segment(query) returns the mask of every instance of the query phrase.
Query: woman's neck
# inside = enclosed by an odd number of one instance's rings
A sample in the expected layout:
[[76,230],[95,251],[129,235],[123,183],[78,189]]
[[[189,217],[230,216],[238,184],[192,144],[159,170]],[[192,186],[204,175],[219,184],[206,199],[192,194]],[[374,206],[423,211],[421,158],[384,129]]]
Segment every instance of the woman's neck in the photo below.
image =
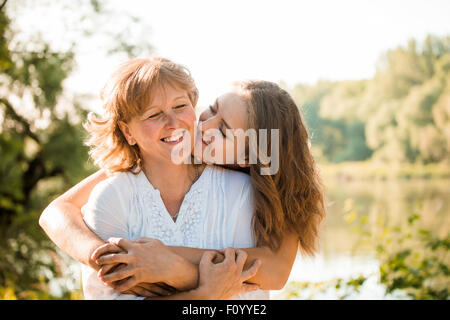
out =
[[153,187],[159,190],[162,199],[168,212],[172,215],[177,214],[185,195],[189,190],[196,178],[196,171],[193,165],[183,164],[177,165],[169,161],[160,162],[156,161],[144,161],[143,170]]

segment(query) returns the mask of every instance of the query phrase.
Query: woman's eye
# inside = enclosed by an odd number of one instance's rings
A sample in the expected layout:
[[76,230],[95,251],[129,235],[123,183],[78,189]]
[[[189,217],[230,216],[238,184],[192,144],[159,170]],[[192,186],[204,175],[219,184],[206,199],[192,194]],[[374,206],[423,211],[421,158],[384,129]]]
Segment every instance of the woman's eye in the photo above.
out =
[[175,109],[181,109],[185,107],[187,105],[184,104],[182,105],[180,105],[173,108]]
[[148,117],[148,119],[154,119],[158,117],[161,113],[161,112],[154,114]]

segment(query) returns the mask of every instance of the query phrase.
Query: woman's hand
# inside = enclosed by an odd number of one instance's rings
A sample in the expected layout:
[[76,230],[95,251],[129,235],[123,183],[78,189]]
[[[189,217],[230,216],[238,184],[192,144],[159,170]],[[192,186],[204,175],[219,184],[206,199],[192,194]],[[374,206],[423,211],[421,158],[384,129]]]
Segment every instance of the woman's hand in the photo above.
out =
[[199,285],[196,291],[199,295],[199,299],[211,299],[215,300],[222,299],[228,299],[237,294],[251,291],[259,289],[258,285],[248,283],[244,283],[256,274],[261,264],[257,259],[247,271],[242,271],[247,257],[247,253],[239,249],[228,248],[221,251],[225,258],[222,262],[215,264],[214,261],[218,253],[212,251],[208,251],[204,253],[200,262],[199,269],[200,276]]
[[[186,274],[197,273],[195,267],[174,253],[159,240],[150,238],[142,238],[135,241],[130,241],[120,238],[112,238],[108,240],[109,245],[100,246],[93,254],[93,258],[101,267],[98,274],[101,280],[106,284],[123,293],[140,284],[145,283],[168,283],[166,288],[191,289],[192,287],[183,288],[183,283],[186,282]],[[110,269],[118,264],[124,264],[124,266],[113,270]],[[116,247],[124,249],[120,252]],[[109,254],[110,251],[115,253]]]

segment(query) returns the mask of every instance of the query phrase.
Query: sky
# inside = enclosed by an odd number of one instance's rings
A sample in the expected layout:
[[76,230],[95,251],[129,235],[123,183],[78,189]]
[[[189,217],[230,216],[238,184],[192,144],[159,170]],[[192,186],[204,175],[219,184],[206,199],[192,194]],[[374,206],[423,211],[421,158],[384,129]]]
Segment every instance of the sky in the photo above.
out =
[[[109,0],[108,4],[116,9],[139,17],[150,27],[143,37],[153,45],[155,52],[187,66],[191,71],[200,91],[199,106],[207,105],[226,90],[232,81],[246,79],[262,79],[276,82],[283,81],[290,85],[301,83],[313,84],[321,79],[336,80],[345,80],[369,78],[374,75],[377,62],[381,54],[400,45],[405,46],[411,37],[421,41],[430,33],[439,36],[450,35],[450,0],[383,0],[373,1],[363,0],[315,1],[285,0],[233,0],[223,1],[207,0],[179,1],[175,0],[153,1],[130,1]],[[71,90],[97,94],[118,62],[88,50],[78,58],[79,67],[67,83]],[[40,19],[38,24],[46,23]],[[119,20],[110,22],[118,24]]]

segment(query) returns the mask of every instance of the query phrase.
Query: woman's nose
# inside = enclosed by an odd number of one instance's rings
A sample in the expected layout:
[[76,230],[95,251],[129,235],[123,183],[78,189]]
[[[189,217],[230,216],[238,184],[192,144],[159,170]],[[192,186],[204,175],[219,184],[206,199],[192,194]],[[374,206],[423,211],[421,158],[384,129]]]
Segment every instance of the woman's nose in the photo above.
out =
[[172,113],[170,113],[166,115],[166,126],[170,128],[177,128],[177,126],[179,122],[178,118],[177,118],[176,114]]

